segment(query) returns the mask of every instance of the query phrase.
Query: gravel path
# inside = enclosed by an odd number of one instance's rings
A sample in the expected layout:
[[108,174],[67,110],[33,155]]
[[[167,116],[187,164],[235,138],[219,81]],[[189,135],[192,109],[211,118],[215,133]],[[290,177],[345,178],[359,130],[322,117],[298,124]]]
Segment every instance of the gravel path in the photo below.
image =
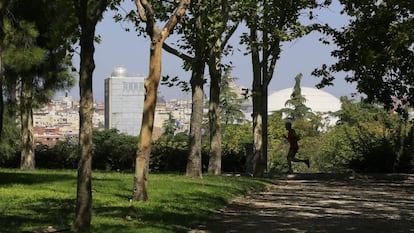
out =
[[319,232],[346,233],[350,232],[379,233],[401,233],[414,232],[414,175],[403,175],[399,174],[387,175],[361,175],[327,174],[295,174],[293,175],[280,175],[272,179],[273,184],[267,191],[237,198],[230,204],[220,211],[210,219],[190,232],[195,233],[235,233],[290,232],[294,233],[301,232]]

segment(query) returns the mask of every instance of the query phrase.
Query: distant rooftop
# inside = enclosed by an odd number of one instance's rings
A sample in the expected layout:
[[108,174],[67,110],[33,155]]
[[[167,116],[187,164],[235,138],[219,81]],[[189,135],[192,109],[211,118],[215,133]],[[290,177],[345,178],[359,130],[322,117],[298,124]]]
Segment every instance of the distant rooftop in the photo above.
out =
[[[306,100],[305,105],[310,108],[311,108],[312,112],[322,112],[324,113],[329,112],[333,112],[337,111],[341,109],[341,104],[340,100],[331,94],[325,91],[318,89],[307,87],[301,87],[301,92],[303,96],[304,96]],[[285,106],[286,101],[291,98],[291,95],[293,91],[293,88],[288,88],[275,92],[268,96],[268,109],[269,113],[285,108],[290,106]]]
[[117,68],[116,66],[112,72],[111,71],[111,76],[114,77],[128,77],[128,73],[126,68],[122,66],[117,66]]

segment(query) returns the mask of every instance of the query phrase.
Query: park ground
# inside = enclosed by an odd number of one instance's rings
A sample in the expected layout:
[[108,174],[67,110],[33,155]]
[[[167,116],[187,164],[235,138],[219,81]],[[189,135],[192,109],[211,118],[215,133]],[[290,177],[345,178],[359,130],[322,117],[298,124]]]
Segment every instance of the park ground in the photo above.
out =
[[294,174],[290,175],[276,175],[267,191],[257,193],[253,193],[234,199],[230,204],[216,212],[208,221],[202,223],[189,232],[193,233],[236,233],[289,232],[293,233],[304,232],[321,232],[343,233],[348,232],[379,233],[405,233],[414,232],[414,175],[400,174]]

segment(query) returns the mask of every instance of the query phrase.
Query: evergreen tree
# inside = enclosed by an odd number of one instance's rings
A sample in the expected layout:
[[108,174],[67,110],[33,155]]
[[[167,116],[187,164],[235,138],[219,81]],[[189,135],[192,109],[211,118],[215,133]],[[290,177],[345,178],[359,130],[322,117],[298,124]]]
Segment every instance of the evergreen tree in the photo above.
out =
[[68,67],[71,66],[70,58],[67,54],[71,36],[75,24],[69,19],[70,12],[64,10],[68,4],[66,1],[57,1],[50,3],[46,3],[40,0],[34,0],[29,2],[14,1],[10,1],[7,7],[7,14],[2,14],[3,30],[4,39],[2,44],[4,47],[4,63],[6,67],[5,80],[9,90],[9,100],[14,102],[18,98],[13,98],[17,89],[19,97],[22,148],[21,153],[21,169],[34,169],[35,165],[33,125],[33,118],[32,113],[33,109],[49,102],[53,96],[56,90],[65,89],[73,85],[74,80],[68,71]]
[[296,120],[300,120],[308,118],[311,113],[311,109],[310,108],[306,106],[306,98],[302,95],[301,90],[301,83],[302,75],[300,72],[295,78],[295,83],[292,94],[290,99],[286,101],[285,106],[288,107],[293,107],[291,108],[286,108],[282,110],[287,114],[287,118],[289,119]]
[[245,117],[243,112],[241,109],[241,105],[245,99],[240,98],[237,92],[235,92],[234,85],[235,78],[231,76],[231,68],[226,70],[224,75],[220,82],[221,90],[220,96],[221,120],[222,124],[226,125],[230,124],[241,123],[245,122]]
[[177,129],[178,129],[177,122],[176,122],[177,120],[173,117],[172,113],[169,113],[168,115],[168,119],[163,122],[163,126],[164,130],[163,135],[174,135]]

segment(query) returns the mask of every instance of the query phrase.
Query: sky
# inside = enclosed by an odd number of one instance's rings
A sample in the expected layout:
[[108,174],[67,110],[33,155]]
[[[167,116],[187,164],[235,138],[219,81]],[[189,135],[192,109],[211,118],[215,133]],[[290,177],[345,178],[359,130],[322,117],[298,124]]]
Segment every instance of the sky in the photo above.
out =
[[[149,39],[135,34],[133,30],[127,33],[124,29],[127,25],[115,22],[112,18],[113,12],[109,11],[105,13],[103,21],[98,23],[96,32],[101,38],[101,43],[96,44],[95,57],[96,68],[94,72],[93,85],[94,101],[99,102],[104,102],[104,79],[108,77],[116,66],[124,66],[130,75],[147,76],[149,68]],[[283,44],[280,58],[277,62],[273,78],[269,86],[269,95],[273,92],[294,86],[294,78],[299,72],[303,74],[301,86],[314,87],[321,80],[311,75],[312,71],[323,64],[331,64],[336,61],[329,54],[336,47],[323,45],[318,39],[321,35],[317,33],[313,33],[297,40]],[[252,80],[252,68],[250,55],[243,55],[246,47],[238,44],[239,36],[234,36],[230,43],[237,48],[232,55],[222,60],[233,62],[233,69],[231,75],[236,78],[236,84],[244,87],[251,88]],[[168,53],[163,50],[162,67],[162,76],[167,75],[171,77],[177,76],[184,80],[189,81],[191,73],[182,70],[182,60]],[[319,13],[318,22],[327,23],[338,28],[347,24],[347,18],[339,14],[341,8],[337,3],[329,8]],[[350,84],[344,81],[345,74],[341,73],[336,75],[334,86],[324,87],[323,90],[337,97],[349,96],[356,91],[356,84]],[[170,88],[160,85],[159,92],[166,100],[175,99],[191,99],[190,93],[185,93],[175,87]],[[68,93],[76,99],[79,99],[79,93],[78,82]],[[122,7],[127,10],[136,10],[135,6],[127,0]],[[74,61],[75,66],[79,66],[79,57],[75,56]],[[175,42],[175,37],[167,38],[166,43]],[[245,28],[239,28],[238,35]],[[165,26],[160,23],[160,27]]]

